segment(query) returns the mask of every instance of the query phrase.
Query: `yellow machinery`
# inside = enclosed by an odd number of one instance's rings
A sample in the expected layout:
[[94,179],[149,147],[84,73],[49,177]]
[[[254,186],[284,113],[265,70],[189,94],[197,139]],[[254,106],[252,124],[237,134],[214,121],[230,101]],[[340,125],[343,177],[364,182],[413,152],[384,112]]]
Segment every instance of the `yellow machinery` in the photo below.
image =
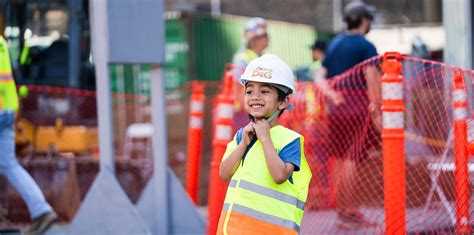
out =
[[35,127],[36,126],[26,119],[22,118],[21,118],[16,123],[15,129],[16,133],[15,139],[17,148],[24,149],[32,145],[34,141]]
[[[0,32],[5,32],[4,35],[8,42],[14,71],[14,75],[17,85],[25,85],[35,87],[40,87],[44,90],[31,90],[29,97],[22,100],[20,110],[20,116],[16,124],[16,144],[19,155],[24,155],[29,153],[68,152],[78,155],[89,154],[97,149],[98,141],[96,124],[90,121],[96,119],[96,113],[89,111],[97,108],[89,103],[94,97],[84,105],[84,97],[70,93],[66,94],[65,90],[95,90],[94,70],[90,57],[90,30],[87,22],[88,18],[87,1],[68,1],[58,0],[38,1],[28,0],[26,1],[0,1]],[[55,88],[61,90],[64,94],[52,92]]]
[[16,123],[16,144],[20,154],[27,154],[29,150],[34,150],[35,153],[64,152],[69,152],[78,155],[89,154],[97,149],[98,145],[98,141],[97,128],[91,128],[79,125],[80,126],[64,126],[60,118],[56,119],[56,126],[36,126],[26,119],[22,118]]

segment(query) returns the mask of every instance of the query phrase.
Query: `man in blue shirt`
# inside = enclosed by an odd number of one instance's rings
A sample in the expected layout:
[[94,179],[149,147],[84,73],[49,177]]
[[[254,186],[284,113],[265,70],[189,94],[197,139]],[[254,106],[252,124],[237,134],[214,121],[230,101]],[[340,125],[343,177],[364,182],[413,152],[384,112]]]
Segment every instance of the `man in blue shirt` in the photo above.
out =
[[[365,97],[352,97],[351,92],[345,92],[345,98],[341,92],[328,85],[327,81],[336,77],[361,62],[377,55],[375,46],[365,39],[365,35],[369,32],[373,18],[373,8],[360,1],[355,1],[348,4],[344,9],[344,20],[347,25],[347,30],[334,38],[330,43],[326,51],[326,55],[322,63],[323,67],[318,70],[315,79],[316,84],[333,105],[328,114],[329,134],[328,139],[330,147],[329,152],[337,161],[334,169],[336,190],[336,197],[338,208],[338,225],[344,228],[354,228],[358,226],[373,225],[358,210],[358,206],[354,198],[357,169],[357,164],[368,155],[362,151],[355,153],[354,143],[362,131],[369,109],[364,103],[374,107],[371,96],[369,103]],[[357,79],[344,82],[342,89],[357,90],[367,89],[367,85],[363,82],[363,78]],[[367,81],[376,83],[377,69],[373,66],[364,67],[363,73]]]
[[327,70],[327,77],[330,78],[340,74],[357,64],[363,61],[372,57],[377,56],[377,51],[373,44],[366,40],[361,30],[353,31],[348,31],[337,36],[332,40],[327,50],[327,55],[323,61],[323,65]]

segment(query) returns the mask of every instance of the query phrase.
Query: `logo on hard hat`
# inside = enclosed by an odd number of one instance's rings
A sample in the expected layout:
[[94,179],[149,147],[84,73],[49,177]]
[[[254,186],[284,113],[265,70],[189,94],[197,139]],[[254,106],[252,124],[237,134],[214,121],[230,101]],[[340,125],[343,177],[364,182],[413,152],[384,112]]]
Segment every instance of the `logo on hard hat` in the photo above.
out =
[[251,76],[254,77],[260,77],[264,78],[271,79],[272,77],[273,70],[271,69],[259,67],[256,67],[253,71]]

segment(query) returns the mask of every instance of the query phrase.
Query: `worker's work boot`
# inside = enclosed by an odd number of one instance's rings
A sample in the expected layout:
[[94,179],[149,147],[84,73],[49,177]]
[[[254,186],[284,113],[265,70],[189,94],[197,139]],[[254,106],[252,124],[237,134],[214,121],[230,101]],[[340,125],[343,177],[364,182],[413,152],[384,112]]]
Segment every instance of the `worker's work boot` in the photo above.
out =
[[50,228],[52,224],[56,222],[58,218],[58,215],[54,212],[48,212],[34,219],[31,225],[23,234],[30,235],[39,235],[44,233]]

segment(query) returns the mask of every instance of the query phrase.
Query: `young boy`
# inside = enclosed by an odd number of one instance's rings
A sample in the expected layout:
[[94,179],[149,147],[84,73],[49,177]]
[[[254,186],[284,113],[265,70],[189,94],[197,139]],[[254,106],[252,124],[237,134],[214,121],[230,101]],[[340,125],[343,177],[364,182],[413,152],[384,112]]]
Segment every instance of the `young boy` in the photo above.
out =
[[228,145],[220,167],[220,177],[229,183],[225,200],[219,223],[217,234],[295,234],[299,233],[310,180],[312,175],[304,154],[303,136],[278,124],[277,118],[288,107],[289,99],[288,95],[294,92],[294,78],[291,68],[277,56],[270,54],[266,54],[250,62],[240,79],[241,84],[245,85],[244,100],[244,106],[251,119],[247,125],[239,130],[234,138]]

